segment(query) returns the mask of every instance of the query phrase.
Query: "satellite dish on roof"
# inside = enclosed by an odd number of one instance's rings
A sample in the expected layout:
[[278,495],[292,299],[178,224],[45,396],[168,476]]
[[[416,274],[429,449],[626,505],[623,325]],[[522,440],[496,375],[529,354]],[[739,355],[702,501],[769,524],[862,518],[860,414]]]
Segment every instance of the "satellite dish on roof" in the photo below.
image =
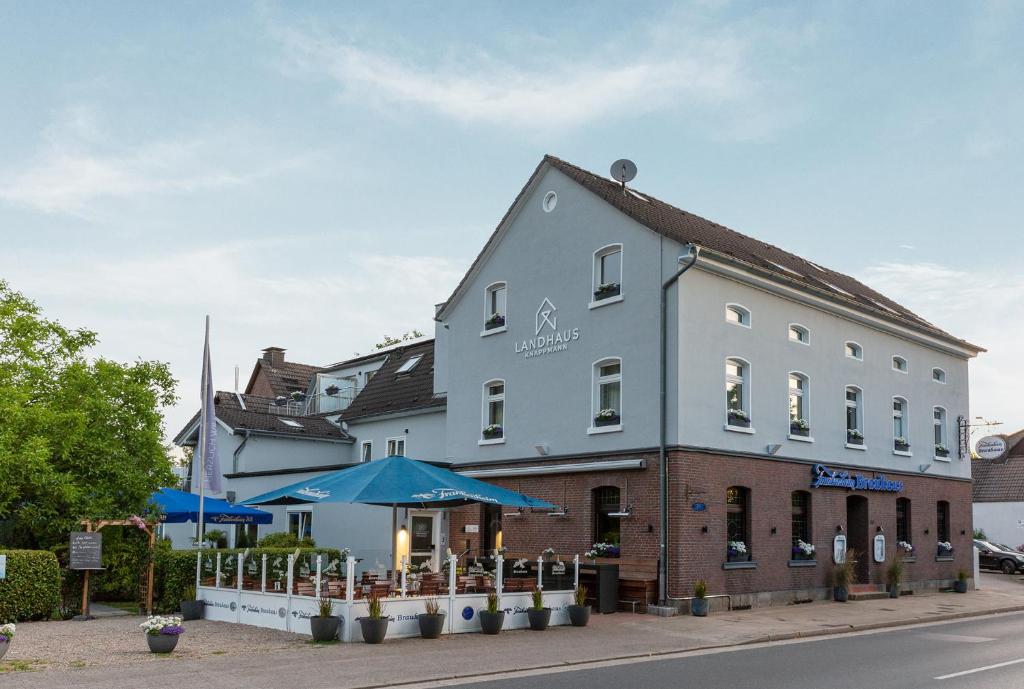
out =
[[627,182],[631,181],[636,177],[637,171],[637,165],[628,159],[619,159],[612,164],[610,172],[612,178],[618,181],[624,186]]

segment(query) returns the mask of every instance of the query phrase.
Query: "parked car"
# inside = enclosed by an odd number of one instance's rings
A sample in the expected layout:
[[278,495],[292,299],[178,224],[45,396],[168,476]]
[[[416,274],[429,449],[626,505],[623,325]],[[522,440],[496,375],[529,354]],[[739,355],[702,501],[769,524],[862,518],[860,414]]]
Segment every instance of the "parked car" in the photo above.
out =
[[975,539],[974,544],[979,552],[979,564],[982,569],[992,569],[999,570],[1006,574],[1013,574],[1024,569],[1024,553],[1005,545],[982,540]]

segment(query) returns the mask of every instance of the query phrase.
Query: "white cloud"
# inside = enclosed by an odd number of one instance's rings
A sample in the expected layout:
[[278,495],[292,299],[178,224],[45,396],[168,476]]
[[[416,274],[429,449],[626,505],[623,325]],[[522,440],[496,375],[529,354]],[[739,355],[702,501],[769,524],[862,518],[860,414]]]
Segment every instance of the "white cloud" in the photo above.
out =
[[300,164],[305,160],[302,156],[275,160],[252,160],[252,132],[246,132],[243,139],[238,130],[228,130],[215,136],[205,135],[146,141],[130,146],[122,135],[114,143],[106,134],[98,111],[78,104],[64,109],[43,132],[44,145],[32,159],[10,165],[7,170],[0,170],[0,201],[48,213],[60,213],[88,217],[97,202],[109,199],[131,199],[150,194],[183,193],[237,186]]
[[1021,359],[1021,344],[1024,340],[1024,323],[1019,316],[1024,312],[1024,276],[1008,270],[993,269],[985,266],[969,271],[931,263],[908,263],[888,262],[867,268],[860,276],[865,283],[892,297],[921,316],[949,332],[987,349],[970,363],[971,414],[1005,422],[1002,431],[1009,432],[1024,428],[1024,407],[1020,404],[1016,382],[1024,379],[1024,363]]

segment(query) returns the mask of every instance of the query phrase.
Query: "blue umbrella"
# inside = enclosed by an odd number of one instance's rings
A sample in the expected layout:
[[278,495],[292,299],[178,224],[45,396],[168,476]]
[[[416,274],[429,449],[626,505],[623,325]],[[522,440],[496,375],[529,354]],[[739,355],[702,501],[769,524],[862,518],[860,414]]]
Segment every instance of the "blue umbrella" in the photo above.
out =
[[529,508],[555,509],[553,504],[493,485],[420,461],[401,456],[391,456],[384,459],[369,462],[326,474],[314,479],[300,482],[250,498],[241,503],[247,505],[269,505],[340,502],[416,508],[461,506],[470,503],[484,503]]
[[[161,513],[161,523],[177,523],[194,522],[198,520],[199,506],[199,495],[169,488],[162,488],[151,495],[150,502],[158,507]],[[206,497],[203,500],[205,523],[224,524],[270,524],[274,516],[268,512],[240,505],[234,505],[224,500]]]

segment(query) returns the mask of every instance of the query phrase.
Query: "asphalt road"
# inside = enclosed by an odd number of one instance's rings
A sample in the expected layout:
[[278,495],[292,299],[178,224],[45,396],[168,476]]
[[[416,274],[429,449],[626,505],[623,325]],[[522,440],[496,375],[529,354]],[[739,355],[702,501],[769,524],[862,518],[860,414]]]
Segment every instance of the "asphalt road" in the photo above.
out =
[[526,687],[557,687],[563,689],[734,689],[741,687],[756,689],[1004,689],[1024,686],[1024,613],[948,623],[825,638],[794,643],[778,643],[721,652],[710,652],[669,659],[627,662],[599,667],[457,685],[481,689],[522,689]]

